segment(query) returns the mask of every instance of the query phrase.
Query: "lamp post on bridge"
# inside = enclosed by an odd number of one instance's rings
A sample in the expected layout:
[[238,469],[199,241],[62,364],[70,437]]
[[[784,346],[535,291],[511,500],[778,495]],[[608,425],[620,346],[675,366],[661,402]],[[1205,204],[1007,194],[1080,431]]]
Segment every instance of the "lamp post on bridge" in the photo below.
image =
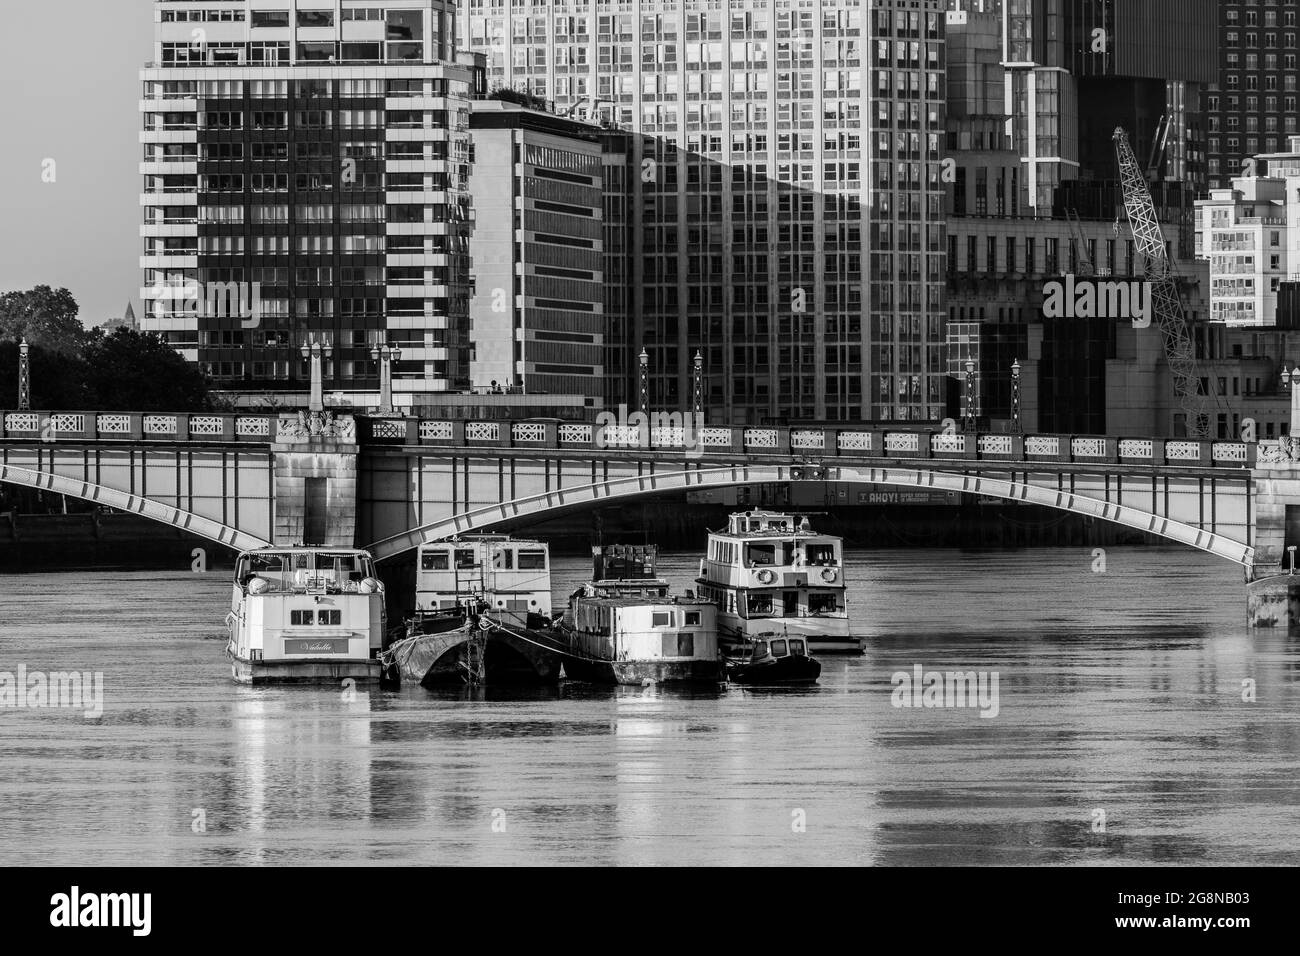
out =
[[324,412],[323,389],[323,358],[332,358],[332,343],[314,340],[303,343],[300,350],[303,360],[310,360],[310,380],[311,386],[309,406],[309,411],[316,413]]
[[1016,357],[1011,368],[1012,375],[1011,382],[1011,398],[1012,432],[1018,435],[1021,431],[1020,384],[1021,365]]
[[394,414],[392,388],[392,366],[394,362],[400,361],[401,351],[399,347],[377,342],[372,347],[370,351],[371,358],[380,364],[380,399],[378,413],[382,415]]
[[1289,372],[1283,364],[1281,376],[1281,382],[1284,390],[1289,389],[1291,397],[1290,408],[1290,418],[1288,434],[1293,440],[1300,434],[1300,365]]
[[973,433],[976,428],[976,420],[974,408],[974,376],[975,364],[973,360],[967,359],[965,365],[965,397],[964,430]]
[[693,402],[693,411],[698,423],[702,421],[704,400],[703,391],[703,375],[702,371],[703,361],[702,351],[698,349],[694,359]]
[[643,347],[639,355],[639,391],[640,411],[645,415],[649,414],[648,379],[648,351]]
[[24,337],[20,340],[19,351],[18,388],[18,411],[29,411],[31,402],[30,393],[30,370],[29,347]]

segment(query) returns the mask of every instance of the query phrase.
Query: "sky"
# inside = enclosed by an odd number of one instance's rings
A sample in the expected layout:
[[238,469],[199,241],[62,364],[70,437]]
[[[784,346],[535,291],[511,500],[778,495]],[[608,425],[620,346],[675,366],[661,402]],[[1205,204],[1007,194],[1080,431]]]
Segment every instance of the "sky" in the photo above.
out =
[[[44,284],[69,289],[81,307],[81,319],[92,326],[122,315],[129,301],[140,314],[140,164],[139,70],[152,56],[152,0],[39,0],[31,3],[5,2],[0,48],[0,293]],[[53,160],[53,182],[43,182],[47,160]]]

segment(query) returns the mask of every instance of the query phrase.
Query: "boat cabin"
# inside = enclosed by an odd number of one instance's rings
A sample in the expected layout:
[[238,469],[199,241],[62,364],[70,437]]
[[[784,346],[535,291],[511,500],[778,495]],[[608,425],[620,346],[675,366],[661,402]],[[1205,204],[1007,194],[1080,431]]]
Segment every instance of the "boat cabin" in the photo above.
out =
[[506,613],[551,615],[551,583],[548,545],[540,541],[514,539],[507,535],[475,535],[420,546],[417,555],[416,588],[417,611],[453,609],[464,603],[482,601],[493,611]]

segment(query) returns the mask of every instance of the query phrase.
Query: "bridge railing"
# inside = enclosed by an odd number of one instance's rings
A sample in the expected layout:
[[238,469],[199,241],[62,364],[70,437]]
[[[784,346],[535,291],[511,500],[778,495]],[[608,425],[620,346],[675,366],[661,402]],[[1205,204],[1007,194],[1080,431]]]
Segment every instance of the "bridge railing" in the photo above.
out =
[[[730,455],[800,457],[813,461],[843,458],[968,460],[1102,464],[1157,464],[1166,466],[1244,468],[1255,465],[1259,445],[1237,441],[1072,435],[955,433],[913,429],[718,426],[692,427],[670,418],[659,418],[640,425],[608,425],[552,421],[474,421],[358,416],[358,440],[364,443],[456,447],[630,451],[641,449],[693,456]],[[271,442],[290,417],[277,414],[187,413],[0,412],[0,437],[54,442],[78,440]]]
[[1069,435],[977,434],[900,429],[719,426],[692,428],[679,425],[597,425],[589,423],[425,420],[379,420],[361,428],[362,441],[440,446],[629,451],[640,449],[695,455],[767,455],[805,457],[811,460],[846,458],[957,459],[1034,462],[1161,464],[1171,466],[1240,468],[1254,466],[1257,445],[1236,441]]
[[84,440],[157,441],[187,441],[191,440],[266,443],[276,435],[278,415],[268,414],[193,413],[82,412],[0,411],[0,437],[48,442]]

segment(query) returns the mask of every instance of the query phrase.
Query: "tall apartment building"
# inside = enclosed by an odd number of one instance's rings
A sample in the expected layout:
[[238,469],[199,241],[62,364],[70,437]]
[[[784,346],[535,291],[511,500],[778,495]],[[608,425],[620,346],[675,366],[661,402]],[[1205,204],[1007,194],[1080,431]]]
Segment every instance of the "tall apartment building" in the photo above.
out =
[[1211,190],[1209,198],[1196,202],[1197,254],[1209,264],[1211,319],[1232,326],[1273,326],[1278,324],[1279,286],[1300,271],[1300,135],[1289,137],[1290,150],[1254,157],[1256,175],[1233,177],[1229,188]]
[[1296,0],[1222,0],[1217,4],[1219,36],[1217,82],[1209,89],[1206,105],[1207,124],[1207,150],[1210,184],[1216,188],[1227,188],[1232,178],[1249,172],[1245,165],[1259,153],[1275,153],[1286,148],[1286,138],[1299,132],[1297,102],[1300,75],[1297,21],[1300,5]]
[[605,249],[604,159],[598,128],[496,98],[474,102],[471,118],[474,145],[475,231],[470,243],[476,288],[471,303],[471,386],[522,389],[526,394],[553,393],[583,394],[594,404],[602,404],[606,393],[604,289]]
[[324,389],[356,404],[373,404],[379,376],[370,349],[381,340],[402,347],[394,372],[395,401],[406,408],[469,383],[469,99],[483,76],[473,57],[457,62],[454,0],[158,0],[155,5],[155,56],[142,73],[144,329],[160,332],[188,358],[207,367],[221,387],[235,393],[305,403],[307,371],[299,349],[309,337],[333,346],[324,370]]
[[652,406],[686,409],[691,402],[694,356],[703,353],[708,411],[712,420],[741,423],[793,418],[844,420],[925,420],[940,417],[945,390],[941,363],[943,266],[941,154],[943,123],[943,6],[939,0],[816,0],[801,4],[770,0],[561,0],[548,4],[507,0],[468,0],[460,19],[465,46],[489,54],[489,84],[518,89],[552,101],[559,112],[579,109],[627,132],[631,223],[628,352],[647,351]]

